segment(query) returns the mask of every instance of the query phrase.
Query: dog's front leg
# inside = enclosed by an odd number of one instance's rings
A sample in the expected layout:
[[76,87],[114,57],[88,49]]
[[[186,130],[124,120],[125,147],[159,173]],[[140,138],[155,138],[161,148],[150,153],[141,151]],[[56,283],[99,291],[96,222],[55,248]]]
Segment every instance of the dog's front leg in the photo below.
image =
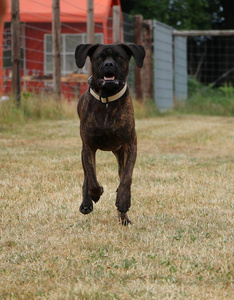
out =
[[128,211],[131,205],[131,189],[133,169],[135,164],[137,153],[137,147],[136,136],[133,143],[122,148],[117,152],[115,154],[118,160],[119,166],[120,183],[118,188],[117,191],[116,206],[118,210],[118,215],[120,220],[123,225],[126,225],[131,222],[128,217],[127,215],[127,211]]
[[80,211],[84,214],[86,214],[90,213],[93,209],[93,205],[92,201],[97,202],[100,198],[103,192],[103,187],[99,185],[98,181],[97,180],[96,175],[95,158],[96,150],[91,149],[88,147],[83,147],[82,152],[82,162],[84,173],[83,194],[83,199],[82,203],[80,207]]

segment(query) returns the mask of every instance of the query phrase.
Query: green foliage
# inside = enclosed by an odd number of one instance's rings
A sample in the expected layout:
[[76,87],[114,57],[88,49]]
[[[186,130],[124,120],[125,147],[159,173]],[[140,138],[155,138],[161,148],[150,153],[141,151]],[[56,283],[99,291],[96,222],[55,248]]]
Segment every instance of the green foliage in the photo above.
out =
[[222,87],[215,88],[204,86],[193,78],[189,78],[188,91],[189,99],[186,101],[178,104],[177,111],[185,113],[195,113],[209,115],[232,116],[234,116],[234,87],[226,85]]
[[234,116],[234,87],[227,85],[216,88],[209,86],[208,87],[203,85],[192,77],[190,77],[188,83],[188,100],[177,103],[175,109],[170,111],[160,112],[156,109],[155,103],[152,99],[148,99],[141,103],[134,101],[135,115],[136,119],[141,119],[153,117],[158,116],[166,116],[170,114],[184,113],[195,114],[207,115],[228,116]]
[[197,94],[201,89],[204,89],[204,86],[199,81],[194,78],[195,77],[190,76],[188,79],[188,98],[190,98]]
[[144,19],[156,19],[167,24],[169,24],[170,13],[168,9],[169,7],[169,1],[167,0],[157,0],[153,1],[149,0],[142,1],[140,0],[136,0],[134,8],[131,12],[134,15],[139,14],[143,15]]
[[170,5],[169,6],[169,10],[170,16],[169,20],[171,25],[180,29],[188,29],[186,30],[195,29],[211,29],[215,17],[216,19],[219,12],[219,1],[197,0],[198,1],[190,0],[177,0],[173,1],[169,1]]
[[221,92],[225,95],[225,97],[232,99],[234,99],[234,87],[232,86],[228,86],[230,85],[225,84],[225,86],[219,88]]
[[136,119],[141,119],[153,117],[158,116],[166,116],[170,114],[184,113],[195,114],[207,115],[226,116],[234,116],[234,87],[226,85],[222,87],[216,88],[208,87],[203,85],[197,81],[193,78],[189,78],[188,87],[188,100],[178,102],[175,109],[170,111],[160,112],[157,109],[153,100],[148,99],[142,103],[134,101],[135,116]]
[[198,1],[190,0],[153,0],[155,1],[147,0],[144,1],[140,0],[136,0],[134,7],[131,12],[133,14],[142,14],[145,19],[155,19],[179,29],[191,30],[192,29],[211,29],[213,23],[216,23],[220,22],[222,15],[220,0],[196,0]]

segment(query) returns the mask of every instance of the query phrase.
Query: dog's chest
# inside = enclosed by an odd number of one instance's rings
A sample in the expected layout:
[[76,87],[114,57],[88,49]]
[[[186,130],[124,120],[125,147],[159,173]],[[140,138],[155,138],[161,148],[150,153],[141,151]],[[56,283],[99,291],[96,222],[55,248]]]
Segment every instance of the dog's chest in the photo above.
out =
[[99,149],[104,150],[114,150],[120,148],[124,144],[129,141],[133,133],[134,129],[134,120],[128,117],[124,114],[116,111],[108,111],[109,107],[102,113],[91,113],[87,119],[86,117],[86,122],[82,129],[82,131],[85,136],[85,140],[91,145]]

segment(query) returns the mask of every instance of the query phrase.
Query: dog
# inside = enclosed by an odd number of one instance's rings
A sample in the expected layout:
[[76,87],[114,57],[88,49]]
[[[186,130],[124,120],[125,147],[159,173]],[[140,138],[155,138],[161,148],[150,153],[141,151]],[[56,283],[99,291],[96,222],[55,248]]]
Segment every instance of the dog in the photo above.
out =
[[138,67],[142,68],[145,55],[143,46],[132,44],[116,44],[112,45],[92,44],[79,44],[75,51],[75,60],[78,68],[82,68],[86,61],[87,56],[90,56],[92,74],[88,81],[89,83],[89,88],[81,97],[78,102],[77,110],[80,121],[80,134],[82,141],[82,164],[84,172],[84,181],[82,189],[83,193],[83,198],[80,208],[80,212],[84,214],[89,214],[93,209],[93,202],[97,202],[103,193],[103,188],[97,180],[96,176],[95,155],[97,150],[110,151],[116,156],[118,163],[118,171],[120,182],[117,190],[116,205],[120,222],[124,225],[131,223],[127,213],[131,205],[131,192],[132,176],[137,154],[137,140],[135,126],[133,103],[129,93],[129,88],[126,82],[127,76],[129,72],[129,60],[133,56]]

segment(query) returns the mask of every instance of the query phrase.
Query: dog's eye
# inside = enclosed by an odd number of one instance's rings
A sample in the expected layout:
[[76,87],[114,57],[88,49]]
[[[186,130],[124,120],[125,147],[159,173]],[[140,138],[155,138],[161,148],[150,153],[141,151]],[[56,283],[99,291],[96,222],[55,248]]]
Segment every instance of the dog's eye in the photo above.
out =
[[102,57],[100,55],[99,57],[98,55],[97,60],[102,61]]
[[122,60],[122,56],[117,56],[117,60]]

